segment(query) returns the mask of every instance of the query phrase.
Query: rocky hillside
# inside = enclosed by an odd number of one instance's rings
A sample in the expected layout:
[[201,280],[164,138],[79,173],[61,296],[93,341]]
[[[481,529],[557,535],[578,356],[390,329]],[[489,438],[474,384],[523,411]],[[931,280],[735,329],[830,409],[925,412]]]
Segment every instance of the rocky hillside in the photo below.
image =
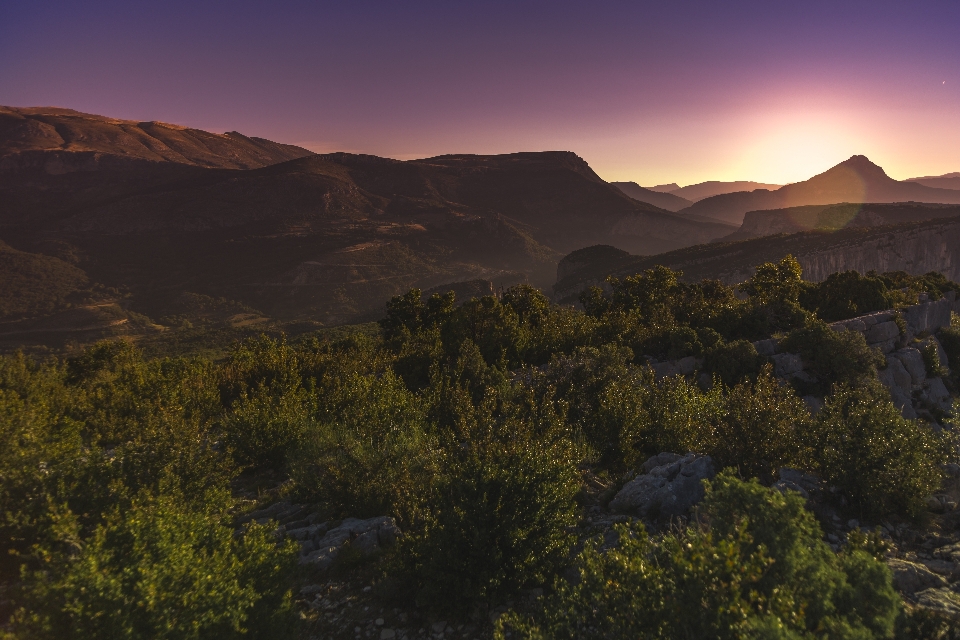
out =
[[715,218],[740,225],[747,211],[778,209],[790,207],[843,203],[869,203],[912,202],[960,204],[960,190],[934,188],[915,182],[895,180],[886,175],[883,169],[863,156],[854,156],[825,172],[805,181],[784,186],[775,191],[760,189],[748,192],[738,192],[714,196],[697,202],[681,212]]
[[847,227],[870,227],[960,216],[960,206],[909,202],[890,204],[864,203],[844,203],[836,205],[811,205],[782,209],[746,212],[741,229],[717,241],[734,241],[783,233],[793,233],[801,231],[818,230],[832,231]]
[[[93,303],[83,289],[120,291],[125,309],[153,318],[189,316],[179,303],[185,293],[223,299],[269,318],[330,324],[374,319],[389,298],[414,286],[426,290],[448,283],[484,279],[497,286],[527,281],[545,286],[552,282],[558,259],[565,253],[593,244],[613,244],[629,253],[654,254],[725,236],[736,229],[724,223],[679,215],[632,199],[597,176],[586,162],[571,152],[522,153],[496,156],[450,155],[407,162],[355,154],[302,155],[301,151],[268,142],[147,123],[132,123],[60,110],[7,109],[1,113],[0,142],[6,169],[0,172],[0,237],[24,260],[61,264],[60,271],[81,274],[62,281],[84,283],[52,296],[53,311],[60,313],[70,304]],[[39,279],[17,276],[15,297],[49,289]],[[18,312],[0,316],[0,321],[30,322]],[[17,332],[32,330],[18,323]]]
[[838,271],[856,270],[862,273],[873,270],[880,272],[901,270],[914,275],[937,271],[952,279],[960,278],[960,218],[944,219],[877,227],[851,227],[834,232],[814,231],[780,235],[735,242],[695,246],[655,256],[626,256],[609,248],[595,247],[571,253],[559,262],[557,282],[553,290],[556,301],[574,303],[583,289],[602,283],[608,275],[625,276],[660,264],[683,272],[685,280],[717,279],[730,284],[744,282],[758,264],[777,261],[787,254],[793,254],[802,266],[805,279],[817,282]]
[[168,162],[212,168],[252,169],[311,155],[308,150],[234,132],[219,134],[161,122],[136,122],[77,112],[73,110],[50,107],[21,108],[0,106],[0,171],[15,171],[19,169],[39,167],[51,174],[97,169],[103,166],[113,166],[116,161],[135,161]]

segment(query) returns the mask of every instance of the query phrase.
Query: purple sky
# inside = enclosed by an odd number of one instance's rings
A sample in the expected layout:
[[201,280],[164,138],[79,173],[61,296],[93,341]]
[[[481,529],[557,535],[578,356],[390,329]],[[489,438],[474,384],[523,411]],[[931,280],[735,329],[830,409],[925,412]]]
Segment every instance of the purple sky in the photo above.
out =
[[606,180],[634,180],[643,184],[743,179],[773,182],[800,181],[854,154],[863,152],[898,179],[960,170],[960,2],[839,2],[504,2],[202,2],[116,2],[0,2],[0,104],[19,106],[53,105],[122,118],[166,121],[218,132],[234,130],[323,151],[344,150],[406,159],[448,153],[500,153],[524,150],[568,149],[582,155]]

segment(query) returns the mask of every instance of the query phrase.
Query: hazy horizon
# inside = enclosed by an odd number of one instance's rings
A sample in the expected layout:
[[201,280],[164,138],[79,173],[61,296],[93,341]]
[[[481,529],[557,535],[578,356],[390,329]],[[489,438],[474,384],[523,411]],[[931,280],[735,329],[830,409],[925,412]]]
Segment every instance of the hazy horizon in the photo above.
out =
[[603,179],[647,185],[742,180],[782,184],[804,180],[856,154],[865,155],[897,179],[956,172],[960,163],[960,5],[948,2],[774,5],[748,1],[726,6],[712,3],[603,3],[589,6],[536,3],[474,5],[359,3],[280,3],[267,9],[250,2],[187,4],[53,2],[0,7],[0,105],[56,106],[132,120],[158,120],[218,132],[233,130],[322,152],[349,151],[405,159],[459,153],[571,150],[584,157]]

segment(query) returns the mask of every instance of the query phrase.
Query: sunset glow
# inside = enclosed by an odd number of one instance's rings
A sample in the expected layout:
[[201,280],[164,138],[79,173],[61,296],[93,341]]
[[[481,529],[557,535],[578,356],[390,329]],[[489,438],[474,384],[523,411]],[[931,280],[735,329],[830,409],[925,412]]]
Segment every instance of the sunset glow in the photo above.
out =
[[360,152],[405,159],[452,153],[504,153],[523,150],[564,149],[579,153],[603,178],[648,184],[742,179],[781,183],[803,180],[854,154],[865,154],[898,179],[960,171],[960,4],[924,1],[905,13],[898,6],[861,3],[738,3],[735,7],[704,2],[658,3],[485,3],[481,6],[418,2],[416,8],[386,3],[281,3],[268,13],[255,3],[56,3],[7,5],[0,10],[0,104],[54,105],[138,120],[161,120],[216,131],[235,130],[316,150]]

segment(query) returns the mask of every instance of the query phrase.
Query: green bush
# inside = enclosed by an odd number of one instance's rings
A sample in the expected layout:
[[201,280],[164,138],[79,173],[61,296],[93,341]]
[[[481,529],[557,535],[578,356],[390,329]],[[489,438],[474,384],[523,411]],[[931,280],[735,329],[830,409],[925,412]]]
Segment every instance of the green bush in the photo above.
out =
[[298,388],[285,388],[276,386],[261,387],[250,393],[243,392],[223,421],[226,442],[233,453],[238,463],[251,466],[280,468],[284,464],[288,451],[302,439],[311,416],[309,397],[305,390]]
[[721,420],[717,422],[707,449],[721,467],[736,467],[744,477],[757,477],[768,482],[773,480],[778,469],[787,466],[798,466],[806,462],[803,442],[810,425],[810,415],[802,400],[791,389],[773,377],[770,365],[766,366],[754,383],[744,382],[731,389],[726,399],[726,409]]
[[916,421],[905,419],[891,401],[886,389],[876,382],[858,387],[840,386],[826,399],[824,407],[817,416],[810,438],[818,453],[817,461],[822,479],[840,488],[851,501],[854,508],[869,516],[882,516],[892,513],[914,517],[923,509],[923,498],[939,488],[942,477],[941,466],[947,462],[952,443],[949,432],[936,433],[930,428]]
[[846,319],[876,311],[893,308],[895,300],[882,279],[871,275],[865,276],[856,271],[846,271],[832,274],[820,283],[810,284],[800,296],[802,307],[817,313],[818,317],[828,322]]
[[320,420],[310,424],[301,445],[290,453],[290,473],[303,499],[325,502],[343,516],[364,517],[380,515],[394,515],[404,524],[414,521],[420,514],[436,462],[436,443],[425,427],[425,418],[417,398],[407,390],[402,381],[389,371],[379,377],[352,375],[339,391],[344,402]]
[[753,482],[742,482],[726,472],[710,484],[703,508],[710,527],[651,540],[640,525],[618,525],[619,546],[601,552],[599,539],[588,543],[578,559],[580,579],[574,582],[557,581],[555,593],[542,600],[540,609],[532,617],[513,612],[500,619],[495,637],[548,638],[731,638],[890,638],[900,605],[888,568],[866,553],[855,549],[836,556],[822,540],[822,531],[798,494],[782,494]]
[[[278,546],[266,527],[251,526],[243,536],[236,539],[232,528],[221,525],[219,513],[196,512],[172,497],[142,498],[122,509],[116,509],[82,542],[76,543],[77,528],[67,520],[60,523],[67,550],[46,550],[40,570],[28,574],[21,608],[14,617],[14,630],[30,638],[120,639],[274,638],[279,633],[290,633],[295,622],[289,580],[296,563],[297,550],[293,542]],[[226,505],[227,496],[221,495],[213,499]]]
[[431,502],[431,515],[424,532],[412,540],[410,562],[419,587],[418,602],[439,609],[463,614],[479,603],[497,604],[518,594],[523,586],[544,583],[560,567],[574,540],[566,531],[575,521],[575,496],[579,488],[579,476],[570,447],[560,442],[550,445],[539,440],[519,443],[491,444],[463,454],[453,454],[455,459],[438,479]]
[[779,346],[784,351],[799,354],[803,359],[806,370],[816,376],[818,383],[816,390],[821,395],[827,392],[832,384],[837,383],[855,385],[868,378],[875,376],[876,367],[885,366],[885,358],[880,351],[868,346],[862,333],[855,331],[835,331],[823,322],[817,321],[795,330],[780,342]]
[[723,384],[730,386],[736,385],[746,378],[754,379],[759,372],[764,360],[757,352],[753,344],[745,340],[738,340],[730,342],[721,342],[706,352],[704,363],[704,370],[720,379]]

